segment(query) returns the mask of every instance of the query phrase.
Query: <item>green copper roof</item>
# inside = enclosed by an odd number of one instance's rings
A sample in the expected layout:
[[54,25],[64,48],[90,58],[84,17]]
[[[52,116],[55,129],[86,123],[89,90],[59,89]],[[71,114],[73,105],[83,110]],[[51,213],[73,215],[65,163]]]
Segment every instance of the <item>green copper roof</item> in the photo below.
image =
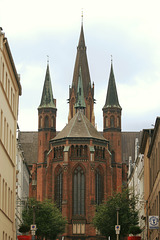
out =
[[39,108],[56,108],[55,104],[54,103],[52,88],[50,75],[49,66],[47,63],[47,68],[46,73],[45,80],[44,84],[43,89],[41,100],[41,102]]
[[85,102],[83,89],[82,76],[81,68],[80,66],[79,73],[78,81],[77,94],[75,108],[85,108],[86,106]]
[[104,107],[105,108],[112,107],[116,107],[121,108],[120,104],[119,103],[117,91],[116,86],[114,74],[113,69],[112,63],[111,62],[111,67],[109,80],[107,93],[106,100]]

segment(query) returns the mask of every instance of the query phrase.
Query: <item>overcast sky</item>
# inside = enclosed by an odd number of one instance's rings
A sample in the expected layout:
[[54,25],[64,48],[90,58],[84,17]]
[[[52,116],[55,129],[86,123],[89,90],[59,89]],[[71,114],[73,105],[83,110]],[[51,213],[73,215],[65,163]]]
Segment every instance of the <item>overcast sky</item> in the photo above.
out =
[[21,75],[22,95],[20,98],[19,113],[18,120],[21,131],[37,131],[38,125],[38,113],[37,109],[40,103],[47,65],[47,55],[49,55],[49,62],[53,93],[54,96],[57,100],[57,130],[61,130],[68,121],[68,111],[69,107],[66,100],[69,98],[69,86],[72,82],[73,73],[81,25],[81,13],[83,8],[83,21],[85,40],[91,79],[95,84],[95,116],[98,130],[103,130],[103,120],[102,109],[105,102],[111,62],[111,54],[113,57],[113,67],[116,81],[119,100],[122,110],[122,131],[139,131],[145,128],[151,128],[160,112],[160,0],[101,0],[97,1],[85,0],[57,0],[0,0],[0,25],[3,29],[8,40],[18,73]]

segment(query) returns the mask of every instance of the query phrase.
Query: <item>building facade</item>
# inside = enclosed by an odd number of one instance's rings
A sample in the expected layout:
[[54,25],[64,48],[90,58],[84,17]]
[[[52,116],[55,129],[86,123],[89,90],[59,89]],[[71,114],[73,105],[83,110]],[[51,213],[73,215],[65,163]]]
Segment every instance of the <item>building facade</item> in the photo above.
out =
[[[147,204],[148,210],[147,208],[148,214],[147,212],[148,216],[157,216],[159,220],[160,212],[160,119],[158,116],[155,123],[154,129],[148,151],[147,156],[149,159],[149,196],[147,200]],[[149,221],[148,238],[151,239],[156,239],[156,240],[160,238],[160,230],[151,228],[152,227]]]
[[[122,161],[121,111],[122,109],[119,103],[112,62],[110,73],[108,86],[105,103],[102,112],[102,118],[104,123],[103,132],[98,132],[95,127],[94,105],[95,101],[94,96],[94,86],[91,82],[88,64],[83,27],[82,23],[80,33],[74,70],[72,84],[69,90],[69,97],[68,101],[69,105],[68,124],[58,134],[56,130],[56,116],[57,112],[56,103],[56,99],[54,99],[49,68],[49,63],[47,67],[41,101],[38,110],[37,156],[37,161],[27,162],[32,176],[32,181],[30,184],[30,197],[35,197],[41,201],[47,198],[52,199],[62,211],[63,216],[67,218],[68,222],[64,236],[67,239],[87,239],[100,238],[92,224],[92,219],[96,210],[96,205],[101,203],[111,196],[113,191],[121,191],[122,184],[127,181],[127,167]],[[25,140],[25,134],[21,133],[20,141],[23,145],[23,149],[27,148],[27,144],[22,140]]]
[[139,143],[137,137],[135,140],[135,160],[132,164],[131,160],[129,163],[128,180],[128,185],[129,189],[133,192],[134,196],[136,196],[137,200],[137,205],[136,207],[139,213],[138,218],[139,216],[139,225],[142,231],[141,234],[141,238],[142,240],[145,239],[146,232],[145,225],[145,220],[144,215],[145,217],[144,204],[145,206],[144,197],[144,155],[140,153],[139,152]]
[[24,153],[21,145],[19,141],[18,134],[17,135],[16,160],[16,209],[15,213],[16,227],[16,236],[21,235],[21,234],[19,231],[19,227],[22,223],[22,212],[26,204],[29,197],[29,186],[30,176],[30,172],[27,165],[26,161],[24,157]]
[[17,73],[7,39],[2,31],[2,28],[0,28],[0,167],[0,229],[0,239],[4,240],[5,239],[15,240],[16,236],[15,221],[15,215],[16,177],[16,135],[17,123],[18,111],[19,95],[21,95],[21,88],[19,75]]
[[[137,194],[139,198],[138,206],[139,208],[139,220],[140,226],[143,231],[141,235],[143,239],[150,240],[159,239],[160,237],[159,224],[155,223],[157,222],[157,218],[159,222],[160,210],[160,173],[159,175],[160,169],[160,119],[158,116],[153,129],[143,129],[142,133],[142,137],[140,145],[139,155],[137,159],[134,164],[134,166],[130,172],[129,180],[128,181],[128,185],[134,189],[135,194]],[[155,220],[149,220],[153,218]]]

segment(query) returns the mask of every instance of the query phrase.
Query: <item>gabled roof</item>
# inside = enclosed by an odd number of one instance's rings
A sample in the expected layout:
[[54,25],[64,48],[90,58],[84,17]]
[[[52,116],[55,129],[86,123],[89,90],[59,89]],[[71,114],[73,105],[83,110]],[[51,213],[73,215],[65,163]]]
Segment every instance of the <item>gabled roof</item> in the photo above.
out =
[[56,108],[55,104],[54,103],[52,88],[50,75],[49,66],[47,63],[47,68],[45,78],[43,89],[41,100],[41,102],[39,108]]
[[52,142],[60,139],[67,138],[93,138],[105,141],[107,142],[107,141],[96,129],[86,117],[83,113],[83,111],[79,110],[75,115],[63,129],[55,138],[51,140]]
[[78,45],[77,50],[76,60],[75,63],[73,77],[72,84],[72,88],[73,86],[76,94],[77,90],[78,84],[79,70],[81,66],[82,76],[82,81],[83,85],[84,95],[85,98],[88,97],[88,93],[90,88],[91,88],[91,83],[89,70],[87,57],[86,50],[84,35],[83,26],[82,24],[81,29],[80,36]]
[[111,67],[109,80],[108,85],[106,100],[105,104],[103,108],[113,107],[117,107],[121,109],[121,107],[119,103],[118,96],[117,92],[115,79],[113,69],[112,63],[111,62]]
[[21,145],[21,147],[24,152],[24,157],[27,163],[27,165],[32,165],[33,163],[37,163],[38,159],[38,132],[21,132],[20,130],[19,134],[18,139],[19,137],[19,141]]

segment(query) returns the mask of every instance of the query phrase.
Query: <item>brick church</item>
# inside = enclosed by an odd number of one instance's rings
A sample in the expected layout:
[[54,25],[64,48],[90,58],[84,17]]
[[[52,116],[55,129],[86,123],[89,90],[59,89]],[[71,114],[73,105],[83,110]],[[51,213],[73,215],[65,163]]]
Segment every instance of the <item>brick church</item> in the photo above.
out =
[[20,141],[23,147],[25,156],[32,176],[32,180],[30,184],[30,197],[34,197],[41,201],[47,198],[52,199],[62,211],[62,215],[66,217],[68,221],[65,234],[65,239],[87,239],[100,238],[96,235],[96,231],[92,224],[92,219],[95,212],[95,206],[103,202],[111,195],[113,191],[121,191],[121,186],[127,182],[127,166],[126,161],[128,157],[124,154],[127,148],[127,144],[121,144],[130,141],[127,139],[136,138],[138,133],[126,134],[122,134],[121,129],[121,113],[122,109],[119,103],[112,61],[111,65],[106,98],[102,107],[103,125],[103,132],[98,132],[95,127],[94,105],[95,101],[94,96],[94,85],[91,81],[87,58],[85,41],[83,27],[82,23],[78,45],[72,83],[69,89],[69,97],[68,101],[69,105],[68,124],[59,132],[56,131],[56,113],[57,115],[56,100],[53,96],[49,67],[49,63],[47,66],[42,95],[38,111],[38,132],[20,132]]

